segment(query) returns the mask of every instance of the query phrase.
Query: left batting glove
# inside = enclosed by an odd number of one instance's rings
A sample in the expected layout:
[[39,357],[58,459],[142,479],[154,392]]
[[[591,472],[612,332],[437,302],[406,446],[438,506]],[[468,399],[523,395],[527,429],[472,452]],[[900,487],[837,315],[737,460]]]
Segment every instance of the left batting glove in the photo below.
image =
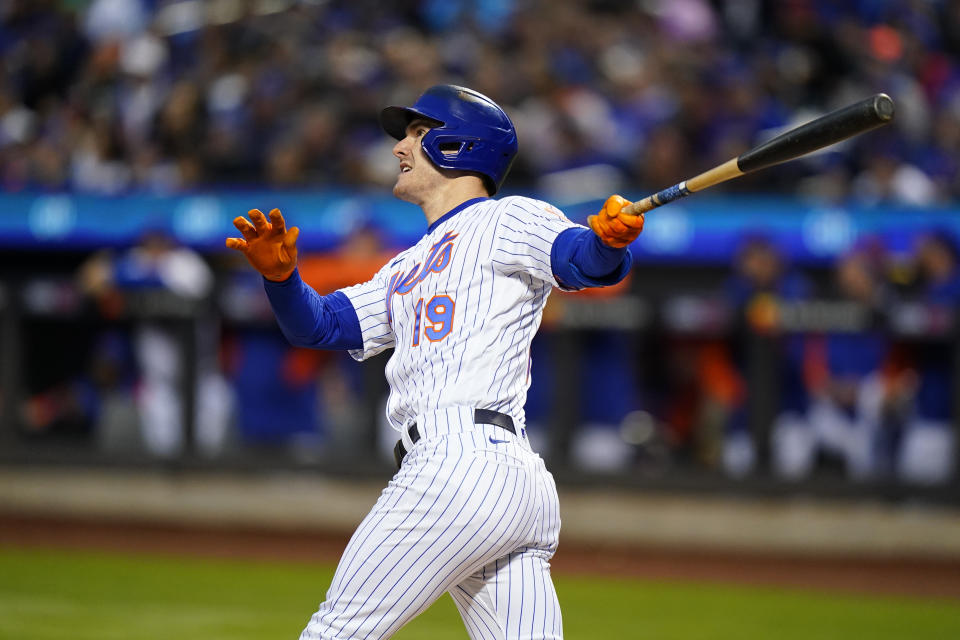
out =
[[269,280],[280,282],[290,277],[296,267],[297,261],[297,248],[296,244],[299,232],[297,226],[287,230],[282,214],[278,209],[270,210],[269,219],[260,211],[254,208],[248,212],[250,222],[242,216],[236,217],[233,222],[235,226],[242,234],[243,238],[226,238],[226,247],[242,252],[253,267]]
[[596,214],[588,217],[588,225],[601,239],[606,245],[616,248],[626,247],[636,239],[642,231],[644,224],[644,214],[630,215],[621,211],[632,203],[618,195],[612,195],[606,201],[602,209]]

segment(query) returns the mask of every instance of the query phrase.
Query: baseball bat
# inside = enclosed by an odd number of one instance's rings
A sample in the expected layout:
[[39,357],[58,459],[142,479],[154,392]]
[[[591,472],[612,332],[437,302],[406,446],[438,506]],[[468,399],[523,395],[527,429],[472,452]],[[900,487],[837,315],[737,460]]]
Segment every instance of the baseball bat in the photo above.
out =
[[893,100],[886,93],[878,93],[871,97],[831,112],[776,137],[692,178],[688,179],[625,207],[622,212],[632,215],[638,215],[693,193],[754,171],[788,161],[889,123],[893,119],[895,110]]

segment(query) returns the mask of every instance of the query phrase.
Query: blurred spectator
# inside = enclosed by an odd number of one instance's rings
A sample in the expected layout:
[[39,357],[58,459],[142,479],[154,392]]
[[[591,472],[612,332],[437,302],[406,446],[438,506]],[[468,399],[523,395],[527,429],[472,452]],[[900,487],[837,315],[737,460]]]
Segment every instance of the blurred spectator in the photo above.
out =
[[[636,443],[625,438],[624,425],[629,415],[640,408],[640,397],[635,335],[633,331],[611,329],[591,330],[589,321],[582,327],[563,327],[566,315],[575,317],[577,309],[596,308],[600,305],[613,305],[631,289],[630,275],[614,286],[567,294],[555,291],[548,300],[542,320],[542,326],[531,346],[530,360],[531,374],[525,409],[528,433],[533,448],[545,455],[551,455],[555,443],[557,411],[572,411],[581,418],[570,435],[570,461],[575,468],[592,471],[614,471],[629,468],[637,454]],[[557,398],[557,389],[568,386],[557,379],[568,363],[561,362],[562,357],[575,359],[577,373],[575,383],[578,390],[573,398]],[[558,347],[564,331],[576,331],[575,353],[558,354]]]
[[[919,382],[913,416],[904,434],[898,465],[900,477],[912,482],[933,484],[944,482],[952,475],[955,463],[956,378],[957,366],[956,347],[951,343],[947,345],[940,341],[920,344],[917,359]],[[956,240],[949,232],[936,232],[923,237],[917,248],[916,259],[924,282],[923,301],[932,307],[956,314],[960,308],[960,267]]]
[[[581,198],[637,183],[656,190],[739,153],[789,125],[878,90],[890,91],[899,104],[897,121],[889,133],[894,160],[858,138],[848,144],[830,190],[867,199],[920,203],[960,197],[955,170],[957,115],[960,97],[955,3],[711,2],[700,0],[649,3],[489,0],[386,3],[363,0],[308,2],[105,0],[70,3],[17,0],[0,8],[0,46],[5,64],[0,77],[0,178],[7,189],[40,188],[115,193],[127,190],[187,190],[201,184],[269,183],[283,186],[364,184],[378,173],[370,159],[383,144],[376,117],[384,100],[407,103],[432,83],[451,81],[475,87],[508,106],[525,141],[510,184],[517,188],[543,180],[539,187],[566,199],[575,180]],[[804,184],[797,174],[819,174],[821,159],[812,156],[784,171],[776,169],[723,186],[728,189],[798,189]]]
[[883,313],[890,301],[882,285],[876,258],[863,250],[853,252],[838,261],[834,275],[837,300],[853,304],[868,317],[868,325],[853,331],[835,331],[806,337],[804,360],[804,381],[811,400],[806,422],[779,423],[773,434],[773,458],[775,471],[784,478],[797,479],[807,476],[821,459],[837,460],[851,478],[864,479],[877,475],[884,467],[879,448],[882,440],[881,428],[899,432],[906,404],[913,392],[912,376],[896,373],[887,367],[891,351],[890,340],[884,332]]
[[[663,421],[662,437],[676,462],[692,462],[701,468],[716,469],[723,467],[725,450],[731,447],[726,431],[732,420],[740,420],[746,395],[745,381],[733,365],[727,345],[721,340],[708,337],[684,337],[672,339],[661,345],[663,355],[656,359],[664,364],[657,376],[665,378],[666,386],[656,412]],[[746,425],[737,424],[735,433],[746,433]],[[753,454],[752,445],[745,445],[752,459]]]
[[139,416],[134,393],[136,386],[136,364],[129,337],[122,332],[108,330],[103,333],[94,345],[90,360],[90,378],[95,387],[98,406],[98,414],[93,430],[99,450],[109,453],[127,453],[141,449],[141,430],[130,426],[139,424]]
[[[763,235],[748,235],[738,253],[734,273],[724,286],[725,297],[736,311],[740,320],[739,327],[733,341],[733,363],[748,391],[741,397],[730,415],[723,455],[724,467],[729,473],[739,476],[752,470],[756,462],[755,442],[748,420],[750,411],[761,405],[750,406],[751,394],[761,394],[755,383],[764,381],[776,395],[773,432],[806,428],[808,397],[803,381],[803,337],[796,335],[780,335],[777,316],[777,305],[781,302],[799,301],[812,296],[812,285],[800,272],[787,266],[776,247]],[[758,381],[750,377],[757,358],[762,358],[779,373],[776,380]]]
[[625,418],[640,407],[639,385],[633,332],[605,330],[586,332],[580,340],[582,359],[581,366],[582,406],[580,412],[583,422],[574,435],[571,444],[571,460],[578,468],[595,471],[612,471],[625,469],[632,463],[636,454],[634,444],[624,438],[623,429]]
[[[24,403],[21,416],[27,436],[71,440],[93,440],[99,450],[112,453],[129,453],[143,449],[139,427],[139,417],[134,400],[135,380],[135,366],[129,338],[122,331],[106,330],[99,337],[91,336],[89,340],[78,342],[77,328],[70,331],[71,343],[68,348],[80,352],[72,359],[85,361],[59,364],[69,368],[69,377],[29,396]],[[56,350],[64,349],[64,345],[55,345]],[[61,370],[58,377],[67,373]]]
[[864,171],[854,179],[853,194],[861,201],[868,204],[906,204],[916,206],[929,206],[938,200],[936,185],[932,179],[917,167],[900,160],[902,154],[883,152],[868,159]]
[[[264,327],[245,327],[234,331],[228,341],[227,356],[229,381],[236,393],[238,438],[241,445],[261,449],[288,449],[300,458],[305,458],[317,452],[323,446],[326,433],[320,414],[321,404],[318,398],[318,375],[328,357],[324,353],[292,349],[275,328],[269,325]],[[263,288],[258,279],[252,286]],[[232,286],[243,286],[235,281]]]
[[[138,318],[133,337],[134,351],[139,377],[136,397],[143,444],[151,455],[167,458],[180,454],[185,447],[184,402],[185,371],[183,340],[194,340],[196,361],[194,432],[196,449],[205,456],[219,455],[227,444],[233,401],[232,392],[219,371],[219,331],[216,322],[205,316],[201,304],[212,294],[213,276],[205,261],[190,249],[177,245],[166,232],[154,230],[145,234],[140,244],[118,256],[105,252],[96,254],[81,267],[81,284],[85,291],[99,300],[101,312],[116,318],[132,307]],[[194,311],[183,311],[191,302],[196,303]]]

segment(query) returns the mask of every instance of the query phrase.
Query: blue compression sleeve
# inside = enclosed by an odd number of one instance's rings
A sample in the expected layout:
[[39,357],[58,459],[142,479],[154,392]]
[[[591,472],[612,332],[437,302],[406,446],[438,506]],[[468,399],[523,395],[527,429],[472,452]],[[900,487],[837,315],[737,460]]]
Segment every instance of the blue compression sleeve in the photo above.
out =
[[551,250],[551,266],[555,277],[565,288],[576,289],[613,285],[622,280],[629,271],[632,263],[632,256],[626,248],[618,249],[607,246],[592,230],[577,227],[564,230],[556,237]]
[[363,342],[359,320],[349,299],[341,292],[334,292],[326,296],[321,296],[301,279],[296,269],[286,281],[276,282],[264,279],[264,287],[283,334],[293,346],[303,347],[346,350],[362,348]]

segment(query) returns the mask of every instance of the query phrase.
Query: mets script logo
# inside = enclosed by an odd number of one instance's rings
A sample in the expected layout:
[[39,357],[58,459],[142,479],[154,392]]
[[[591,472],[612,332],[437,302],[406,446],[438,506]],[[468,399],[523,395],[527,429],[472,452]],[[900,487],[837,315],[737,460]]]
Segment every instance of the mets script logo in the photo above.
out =
[[438,242],[431,247],[430,252],[424,262],[415,264],[409,273],[398,272],[392,275],[387,289],[386,300],[388,322],[392,323],[391,301],[394,294],[405,295],[411,291],[422,281],[432,273],[438,273],[445,269],[451,262],[454,241],[458,234],[448,231]]

